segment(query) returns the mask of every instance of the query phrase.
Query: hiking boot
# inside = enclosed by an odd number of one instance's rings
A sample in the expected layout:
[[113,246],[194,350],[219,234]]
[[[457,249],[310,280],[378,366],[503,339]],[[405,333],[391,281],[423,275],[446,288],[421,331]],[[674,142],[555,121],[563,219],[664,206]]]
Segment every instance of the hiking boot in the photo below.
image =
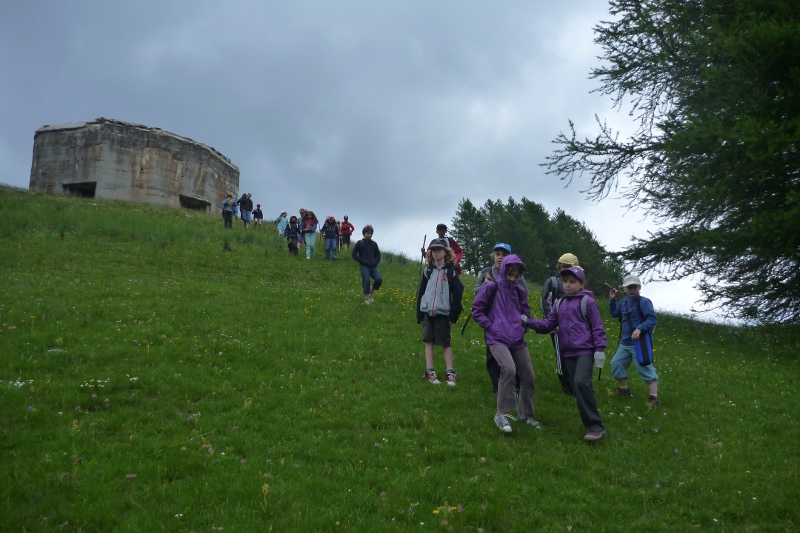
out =
[[542,428],[539,422],[534,419],[530,418],[526,419],[520,419],[520,423],[521,422],[536,429],[541,430]]
[[651,394],[648,399],[646,404],[650,407],[654,407],[660,405],[660,401],[658,397]]
[[605,431],[590,431],[585,434],[584,439],[589,442],[596,442],[602,439],[605,435]]
[[501,431],[505,433],[511,433],[512,429],[508,421],[508,414],[496,414],[494,418],[494,422]]
[[632,396],[630,389],[628,387],[622,388],[624,387],[619,387],[618,390],[618,395],[623,396]]
[[439,381],[435,372],[435,371],[430,370],[432,371],[426,371],[423,377],[433,384],[437,385],[441,383]]
[[446,377],[446,384],[450,386],[455,386],[456,384],[456,373],[454,372],[447,372]]

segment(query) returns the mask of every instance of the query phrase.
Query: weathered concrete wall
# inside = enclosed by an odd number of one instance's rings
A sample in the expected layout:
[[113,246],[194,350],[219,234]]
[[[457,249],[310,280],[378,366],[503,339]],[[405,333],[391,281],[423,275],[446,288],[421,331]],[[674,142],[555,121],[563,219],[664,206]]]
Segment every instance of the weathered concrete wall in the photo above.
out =
[[239,185],[239,169],[229,159],[210,147],[186,138],[155,128],[103,118],[92,121],[41,127],[35,133],[30,185],[32,191],[55,195],[77,195],[155,204],[190,207],[216,212],[221,210],[221,202],[228,193],[236,195]]

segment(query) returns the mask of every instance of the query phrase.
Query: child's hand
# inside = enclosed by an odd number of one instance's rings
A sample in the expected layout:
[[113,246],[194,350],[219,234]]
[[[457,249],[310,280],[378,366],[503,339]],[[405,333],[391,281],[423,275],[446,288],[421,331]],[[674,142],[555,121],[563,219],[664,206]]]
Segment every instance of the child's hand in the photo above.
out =
[[522,314],[521,313],[521,318],[522,324],[527,324],[528,320],[528,317],[526,315]]
[[611,288],[610,292],[609,293],[609,297],[610,299],[614,299],[618,296],[617,295],[618,292],[616,288]]
[[484,280],[484,284],[491,282],[493,280],[491,275],[489,274],[487,274]]
[[638,340],[641,334],[641,332],[639,329],[635,329],[632,333],[631,338],[634,340]]

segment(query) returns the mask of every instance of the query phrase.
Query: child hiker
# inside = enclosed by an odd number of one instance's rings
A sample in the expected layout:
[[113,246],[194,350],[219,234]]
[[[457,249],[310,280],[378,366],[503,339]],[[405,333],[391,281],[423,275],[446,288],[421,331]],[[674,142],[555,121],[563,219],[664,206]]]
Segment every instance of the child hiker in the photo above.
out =
[[321,232],[325,241],[325,259],[329,262],[331,259],[331,254],[333,260],[337,260],[337,252],[339,232],[338,226],[333,215],[329,215],[321,228]]
[[234,208],[235,204],[232,195],[228,194],[222,202],[222,212],[224,223],[224,229],[232,229],[233,225]]
[[306,259],[311,260],[315,254],[316,238],[316,234],[319,221],[314,212],[309,210],[305,214],[300,223],[302,239],[306,247]]
[[[371,239],[375,231],[371,225],[366,225],[362,230],[362,234],[363,238],[357,242],[353,248],[351,255],[359,264],[362,282],[362,288],[365,299],[365,303],[369,304],[374,301],[373,292],[379,289],[382,283],[382,277],[378,269],[381,258],[380,250],[376,242]],[[370,289],[370,279],[374,281]]]
[[563,370],[571,382],[580,416],[586,431],[583,439],[590,442],[600,441],[605,435],[605,428],[597,406],[592,384],[592,375],[593,367],[602,368],[605,360],[604,351],[607,343],[604,325],[592,293],[585,289],[585,273],[578,265],[561,270],[560,274],[565,292],[565,296],[554,303],[548,316],[541,321],[522,313],[521,320],[538,333],[546,334],[558,327],[557,344],[560,354],[563,358]]
[[620,343],[612,359],[611,364],[612,377],[618,380],[618,394],[625,396],[631,396],[627,381],[628,377],[627,371],[632,361],[640,377],[648,384],[649,392],[647,403],[650,407],[659,406],[658,389],[658,375],[651,360],[649,364],[641,364],[635,355],[634,342],[647,335],[651,335],[657,322],[657,317],[651,300],[640,295],[641,281],[637,276],[631,274],[625,277],[622,284],[627,296],[618,302],[618,289],[612,288],[609,294],[609,305],[611,316],[615,318],[619,317],[621,321]]
[[447,241],[443,239],[433,239],[426,255],[427,267],[420,281],[417,298],[417,322],[422,324],[423,333],[422,337],[425,344],[426,372],[423,377],[433,384],[440,384],[433,366],[434,345],[442,346],[446,367],[446,383],[450,386],[456,386],[456,373],[454,369],[451,342],[451,325],[457,322],[463,308],[462,301],[464,287],[456,272],[454,251],[447,246]]
[[285,227],[283,235],[287,243],[290,255],[298,256],[299,238],[301,229],[296,216],[292,215]]
[[[535,387],[535,377],[529,352],[524,338],[525,327],[518,317],[530,315],[530,308],[527,297],[527,290],[517,283],[526,267],[516,254],[509,254],[503,259],[496,279],[483,285],[472,304],[472,317],[477,324],[484,328],[486,344],[500,367],[497,397],[497,406],[494,422],[503,433],[511,433],[512,429],[508,421],[511,416],[509,411],[517,411],[519,421],[538,429],[542,429],[535,417],[533,398]],[[520,377],[519,404],[517,406],[515,375]]]

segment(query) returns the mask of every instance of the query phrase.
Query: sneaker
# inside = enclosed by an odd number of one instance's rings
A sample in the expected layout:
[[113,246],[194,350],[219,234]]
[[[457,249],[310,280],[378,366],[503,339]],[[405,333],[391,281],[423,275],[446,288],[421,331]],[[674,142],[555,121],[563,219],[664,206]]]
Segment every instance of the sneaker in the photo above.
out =
[[435,371],[426,371],[423,377],[433,384],[437,385],[441,383],[440,382],[437,377]]
[[534,428],[537,429],[541,430],[542,428],[539,422],[534,419],[529,418],[527,419],[520,419],[520,423],[521,422]]
[[365,294],[365,303],[368,304],[372,303],[373,300],[372,299],[371,295],[367,294],[366,296]]
[[496,414],[494,418],[495,423],[500,430],[505,433],[511,433],[512,429],[508,421],[508,415],[504,414]]
[[654,407],[660,405],[660,401],[658,397],[659,396],[650,395],[647,401],[647,405],[651,407]]
[[602,439],[605,435],[605,431],[589,431],[584,435],[584,440],[591,442],[596,442]]
[[623,396],[632,396],[630,389],[628,388],[619,387],[618,390],[618,395]]
[[455,386],[456,384],[456,373],[454,372],[447,372],[446,377],[446,384],[450,386]]

